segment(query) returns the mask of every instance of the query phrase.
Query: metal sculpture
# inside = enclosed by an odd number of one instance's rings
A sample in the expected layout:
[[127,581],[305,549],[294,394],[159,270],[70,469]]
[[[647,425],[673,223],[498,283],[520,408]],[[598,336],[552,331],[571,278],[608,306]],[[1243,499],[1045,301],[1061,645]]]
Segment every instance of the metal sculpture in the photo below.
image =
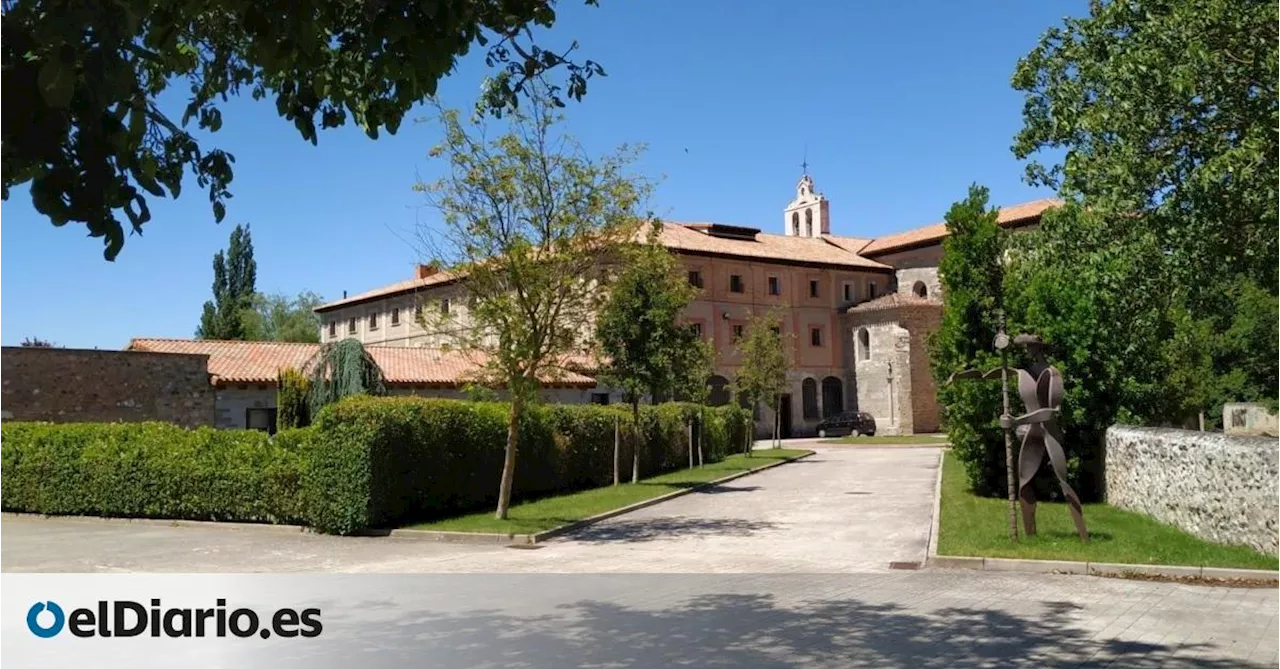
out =
[[1047,363],[1044,355],[1045,345],[1038,335],[1024,334],[1016,336],[1012,342],[1025,348],[1032,362],[1025,368],[1017,368],[1018,392],[1026,408],[1025,415],[1014,417],[1010,414],[1007,377],[1009,369],[1005,360],[1005,351],[1010,343],[1002,324],[994,345],[1001,354],[1001,367],[984,373],[977,370],[967,370],[952,375],[951,380],[966,378],[991,379],[999,372],[1002,382],[1003,412],[999,420],[1005,435],[1008,466],[1012,474],[1011,433],[1016,433],[1021,440],[1017,470],[1018,474],[1017,497],[1020,501],[1025,532],[1029,537],[1036,534],[1035,515],[1036,499],[1033,481],[1047,455],[1071,512],[1075,526],[1082,541],[1089,540],[1079,497],[1067,481],[1067,466],[1062,444],[1062,433],[1055,420],[1063,399],[1063,377],[1059,371]]

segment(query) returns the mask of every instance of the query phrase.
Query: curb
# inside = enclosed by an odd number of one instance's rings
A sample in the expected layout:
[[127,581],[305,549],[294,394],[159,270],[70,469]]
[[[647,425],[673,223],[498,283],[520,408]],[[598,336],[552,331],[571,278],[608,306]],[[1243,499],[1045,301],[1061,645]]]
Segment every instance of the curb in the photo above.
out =
[[595,523],[661,503],[688,494],[812,456],[815,452],[811,451],[805,454],[773,462],[755,469],[743,471],[608,511],[560,526],[532,534],[510,534],[400,529],[390,531],[389,536],[414,540],[491,545],[531,545],[545,542],[556,537]]
[[205,521],[178,519],[139,518],[70,515],[50,515],[20,512],[0,512],[0,519],[16,520],[73,521],[134,524],[173,527],[215,528],[230,530],[247,530],[283,533],[312,533],[311,528],[299,525],[239,522]]
[[1280,583],[1279,571],[1189,566],[1130,564],[1091,562],[949,556],[930,555],[926,564],[927,568],[1036,573],[1074,574],[1096,576],[1126,577],[1135,575],[1161,577],[1170,579],[1193,578],[1227,580],[1241,580]]
[[926,565],[937,556],[937,550],[940,522],[940,511],[941,491],[944,461],[948,449],[942,448],[939,453],[933,503],[930,532],[927,542],[926,559]]

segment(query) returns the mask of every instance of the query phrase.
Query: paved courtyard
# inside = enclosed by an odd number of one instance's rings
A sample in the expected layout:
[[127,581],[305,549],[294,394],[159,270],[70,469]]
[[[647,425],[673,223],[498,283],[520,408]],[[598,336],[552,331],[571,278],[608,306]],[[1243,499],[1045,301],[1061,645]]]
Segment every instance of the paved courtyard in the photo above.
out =
[[939,458],[938,448],[859,449],[822,449],[814,456],[610,520],[527,551],[494,546],[445,545],[399,538],[347,538],[256,528],[174,526],[89,519],[7,519],[2,523],[4,571],[272,572],[277,571],[417,572],[677,572],[778,572],[843,573],[887,570],[891,561],[923,561],[926,553]]

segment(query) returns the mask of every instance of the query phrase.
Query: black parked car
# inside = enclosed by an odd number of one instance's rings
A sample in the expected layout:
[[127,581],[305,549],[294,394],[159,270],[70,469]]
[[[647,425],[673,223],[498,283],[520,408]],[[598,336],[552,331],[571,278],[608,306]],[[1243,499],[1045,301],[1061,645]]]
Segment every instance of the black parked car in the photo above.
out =
[[876,431],[876,425],[874,417],[864,412],[845,412],[825,419],[818,425],[817,432],[820,438],[849,435],[854,436],[874,436]]

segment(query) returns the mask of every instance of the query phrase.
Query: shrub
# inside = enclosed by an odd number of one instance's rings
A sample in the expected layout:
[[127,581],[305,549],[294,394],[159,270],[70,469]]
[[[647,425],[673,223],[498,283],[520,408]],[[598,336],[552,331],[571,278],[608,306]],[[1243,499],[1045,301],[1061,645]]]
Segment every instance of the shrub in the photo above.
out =
[[[310,504],[310,524],[323,531],[344,534],[432,518],[495,504],[505,444],[509,404],[406,397],[379,398],[353,397],[325,408],[316,418],[317,434],[304,484]],[[531,406],[522,420],[513,494],[515,500],[611,483],[614,428],[631,430],[629,417],[622,408],[587,405]],[[641,408],[642,471],[651,474],[687,465],[687,437],[684,420],[691,412],[688,406],[672,404]],[[732,431],[727,424],[740,410],[708,409],[708,440],[704,454],[709,462],[724,457]],[[630,457],[629,439],[623,439],[624,457]]]
[[305,517],[300,488],[305,435],[281,434],[273,440],[263,432],[242,430],[186,429],[165,423],[60,424],[42,423],[4,423],[1,429],[4,475],[0,483],[0,500],[4,510],[55,515],[91,515],[280,523],[299,522]]
[[296,369],[287,368],[280,371],[278,382],[277,401],[277,428],[281,430],[304,427],[310,424],[309,402],[311,391],[311,384],[309,378]]

